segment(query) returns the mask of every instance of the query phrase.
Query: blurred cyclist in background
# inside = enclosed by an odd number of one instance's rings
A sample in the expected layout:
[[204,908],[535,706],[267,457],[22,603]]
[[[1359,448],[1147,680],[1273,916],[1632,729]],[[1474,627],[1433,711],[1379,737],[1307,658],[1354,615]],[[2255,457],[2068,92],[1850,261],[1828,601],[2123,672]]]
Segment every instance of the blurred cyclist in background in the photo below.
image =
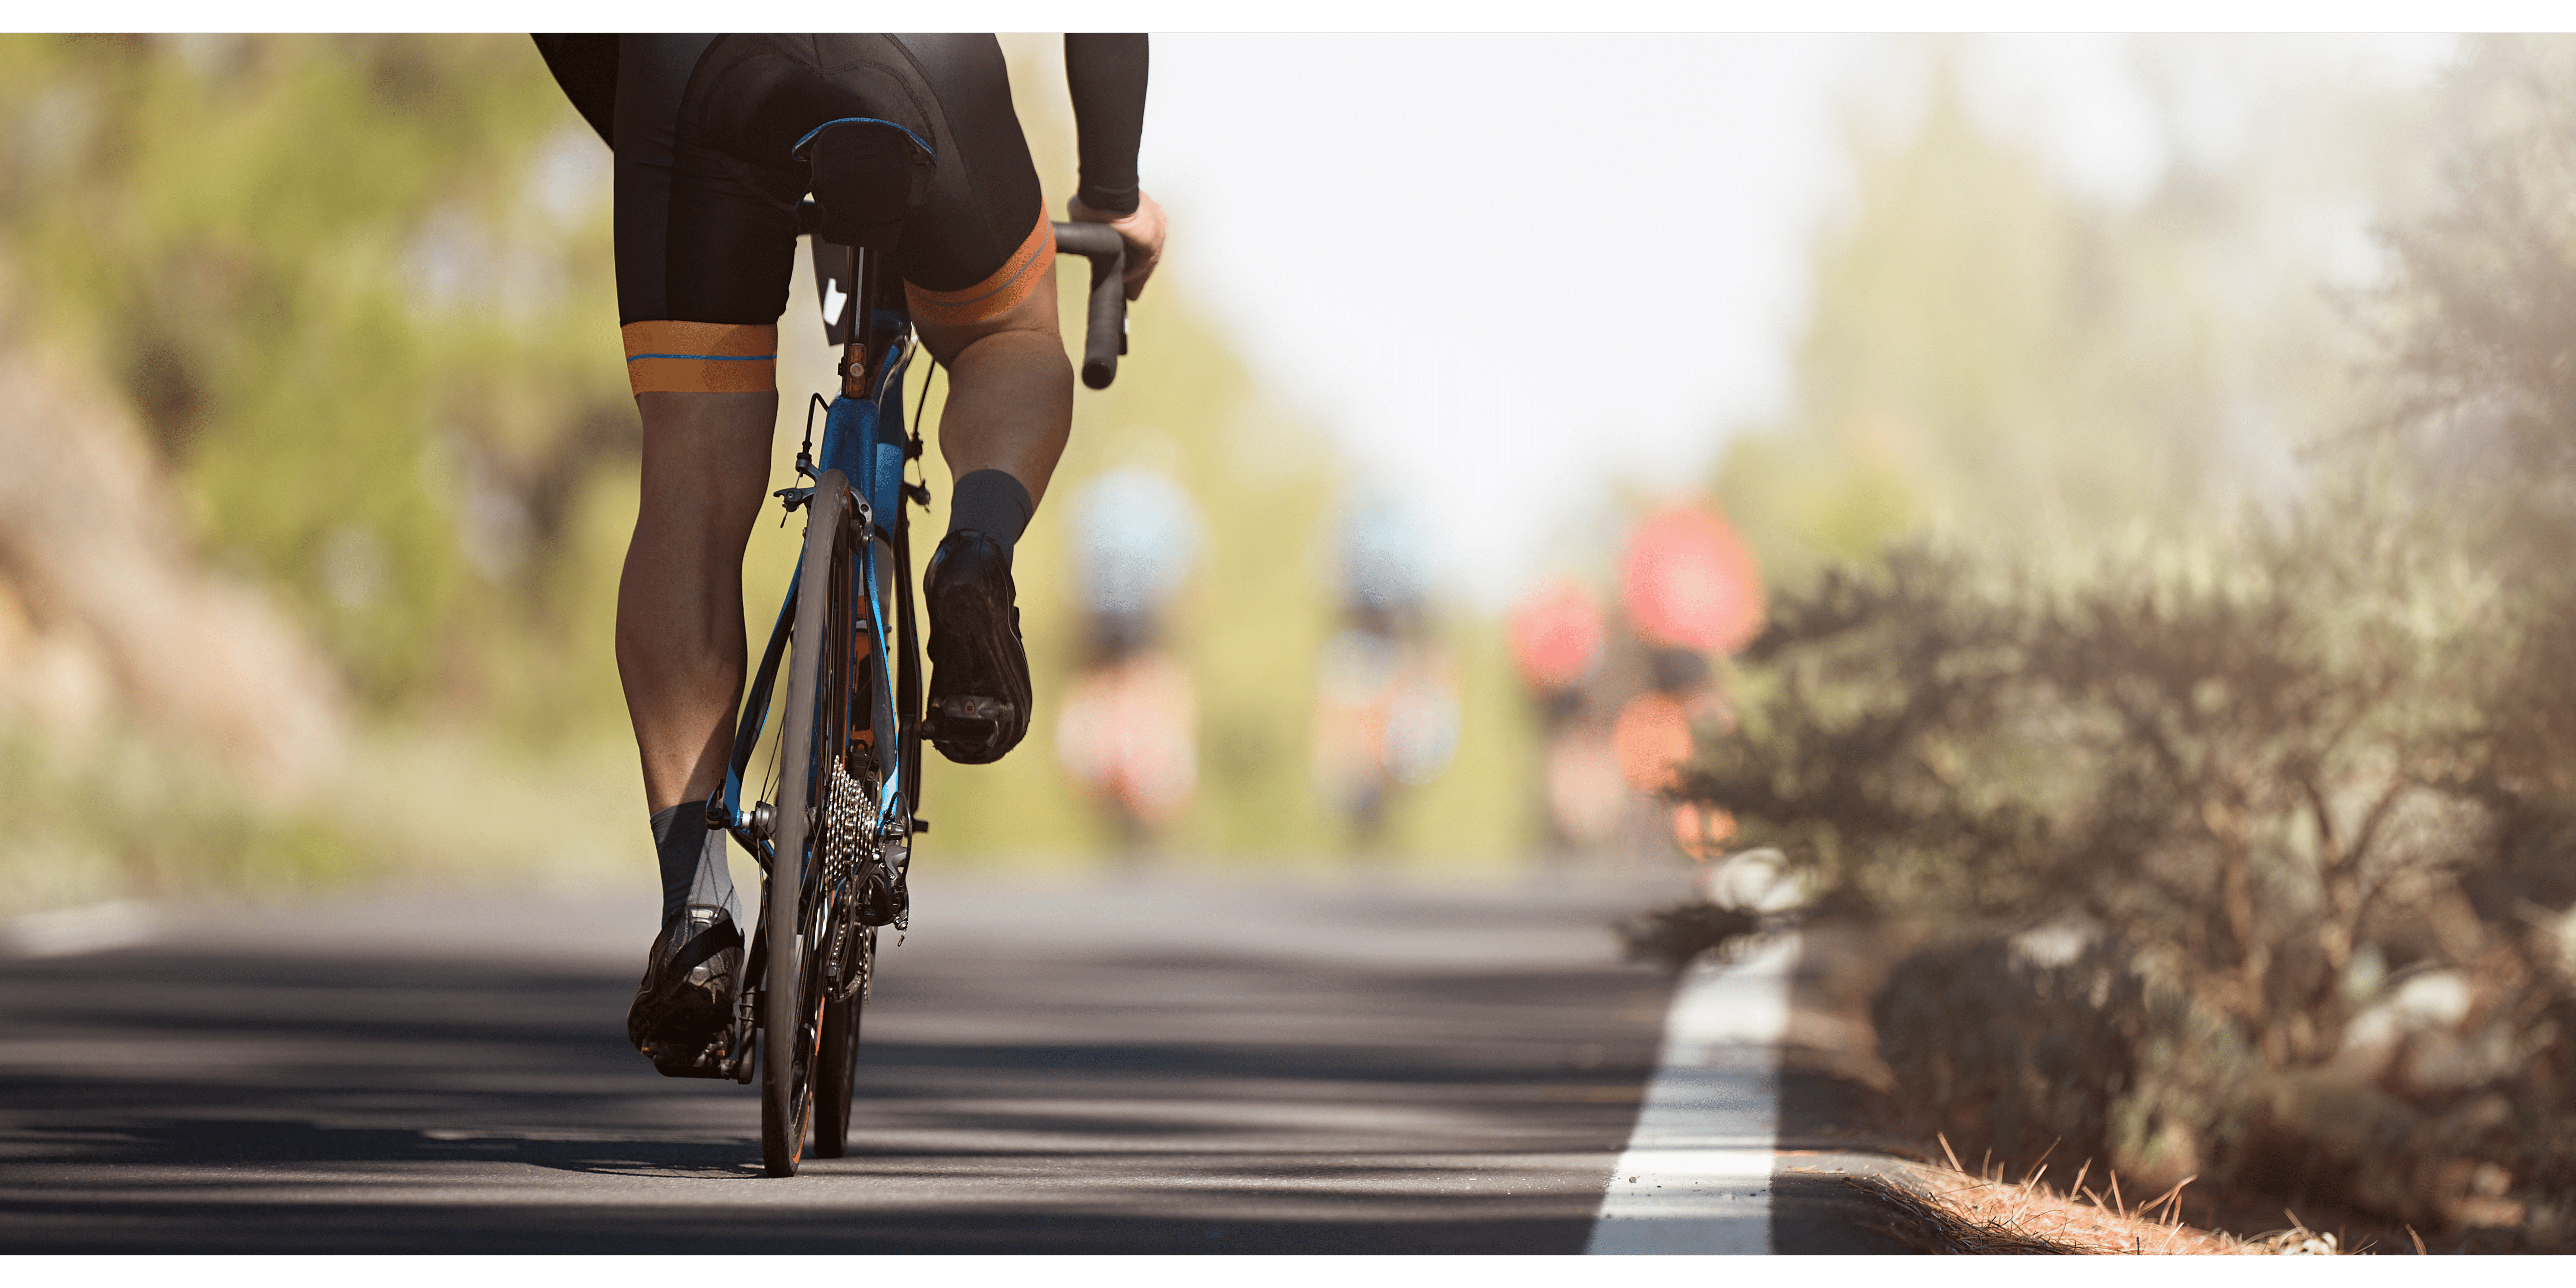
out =
[[[699,1052],[728,1019],[743,959],[722,830],[708,828],[701,804],[721,783],[748,660],[739,572],[750,527],[764,500],[777,407],[774,358],[799,235],[796,208],[814,178],[797,147],[822,125],[852,118],[886,121],[907,130],[934,158],[927,192],[904,218],[894,256],[921,341],[952,378],[937,435],[955,482],[948,529],[925,572],[933,707],[967,698],[999,719],[941,722],[936,745],[954,761],[987,764],[1016,747],[1028,728],[1032,695],[1011,577],[1012,548],[1031,518],[1070,433],[1073,376],[1058,330],[1053,228],[1012,102],[1003,54],[992,35],[768,34],[756,35],[537,35],[536,45],[575,107],[614,152],[616,278],[628,371],[642,420],[642,499],[617,599],[617,661],[636,735],[664,888],[663,916],[629,1020],[629,1036],[645,1054]],[[1126,294],[1136,299],[1160,258],[1164,216],[1136,182],[1149,53],[1144,35],[1066,35],[1063,52],[1079,138],[1080,182],[1069,217],[1117,228],[1127,244]]]

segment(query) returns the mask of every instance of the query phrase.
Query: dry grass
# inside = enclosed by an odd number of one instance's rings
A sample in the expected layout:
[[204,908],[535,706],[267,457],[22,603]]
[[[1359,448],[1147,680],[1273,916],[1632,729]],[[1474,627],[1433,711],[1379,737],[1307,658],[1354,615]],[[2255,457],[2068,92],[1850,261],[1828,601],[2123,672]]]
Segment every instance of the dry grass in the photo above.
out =
[[2087,1185],[2092,1169],[2088,1161],[2062,1192],[2046,1183],[2046,1158],[2017,1182],[1997,1169],[1968,1173],[1951,1153],[1948,1167],[1918,1167],[1913,1182],[1872,1175],[1853,1175],[1845,1180],[1886,1213],[1885,1231],[1928,1253],[1959,1255],[2347,1255],[2338,1236],[2311,1230],[2287,1210],[2288,1227],[2247,1238],[2191,1227],[2180,1220],[2180,1196],[2189,1179],[2158,1196],[2133,1205],[2121,1195],[2116,1176],[2101,1177],[2098,1190]]

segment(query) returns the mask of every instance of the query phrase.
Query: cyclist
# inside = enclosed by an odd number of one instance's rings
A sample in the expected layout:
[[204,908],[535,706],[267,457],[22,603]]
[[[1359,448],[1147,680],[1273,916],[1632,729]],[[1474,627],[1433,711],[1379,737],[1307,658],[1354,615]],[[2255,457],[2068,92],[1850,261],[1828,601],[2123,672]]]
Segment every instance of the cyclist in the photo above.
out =
[[[628,1019],[629,1038],[667,1074],[684,1069],[728,1022],[744,956],[721,830],[706,827],[701,804],[721,783],[747,664],[739,569],[750,527],[764,500],[778,403],[774,360],[809,170],[794,148],[820,125],[850,117],[886,120],[910,130],[935,156],[927,195],[904,220],[894,257],[922,343],[951,376],[937,437],[954,479],[949,528],[925,571],[933,708],[964,698],[999,702],[999,720],[940,722],[935,743],[954,762],[997,761],[1026,735],[1032,697],[1011,572],[1013,546],[1031,518],[1069,435],[1073,378],[1059,335],[1052,227],[1012,102],[1001,49],[992,35],[630,35],[537,35],[537,47],[574,106],[613,150],[616,277],[628,372],[643,424],[639,515],[620,583],[615,637],[619,670],[635,731],[664,887],[663,919]],[[1128,247],[1127,296],[1136,299],[1161,255],[1164,216],[1135,178],[1149,58],[1144,35],[1066,35],[1063,49],[1079,139],[1080,183],[1069,216],[1117,228]]]

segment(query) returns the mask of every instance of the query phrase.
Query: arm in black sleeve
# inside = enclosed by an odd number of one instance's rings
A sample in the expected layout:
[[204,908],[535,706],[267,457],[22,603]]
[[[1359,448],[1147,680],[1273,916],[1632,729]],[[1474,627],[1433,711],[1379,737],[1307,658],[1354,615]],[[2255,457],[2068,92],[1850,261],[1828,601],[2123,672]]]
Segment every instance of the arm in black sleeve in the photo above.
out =
[[534,34],[532,38],[553,75],[578,112],[612,148],[619,38],[614,34]]
[[1149,38],[1143,33],[1067,33],[1063,39],[1068,84],[1077,126],[1080,179],[1077,195],[1085,205],[1109,215],[1135,212],[1141,202],[1136,164],[1146,100]]

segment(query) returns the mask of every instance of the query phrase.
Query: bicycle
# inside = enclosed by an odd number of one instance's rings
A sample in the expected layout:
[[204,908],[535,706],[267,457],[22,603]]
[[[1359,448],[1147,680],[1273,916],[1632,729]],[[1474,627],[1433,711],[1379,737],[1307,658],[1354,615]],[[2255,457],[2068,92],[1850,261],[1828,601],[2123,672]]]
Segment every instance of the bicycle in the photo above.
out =
[[[762,1154],[767,1175],[795,1174],[810,1129],[817,1158],[846,1154],[862,1011],[872,993],[880,928],[906,929],[912,837],[930,829],[919,813],[922,749],[941,721],[976,715],[925,711],[906,504],[928,506],[930,491],[905,475],[924,447],[917,422],[903,431],[903,381],[916,348],[901,283],[884,248],[825,241],[822,208],[810,197],[798,209],[823,304],[825,341],[842,349],[837,395],[811,399],[795,471],[807,484],[777,491],[785,513],[807,513],[797,567],[743,704],[723,785],[707,799],[709,826],[725,828],[762,869],[760,908],[732,1026],[701,1060],[698,1075],[762,1083]],[[1104,224],[1055,224],[1058,253],[1082,255],[1091,265],[1082,381],[1093,390],[1109,387],[1125,349],[1124,243]],[[911,155],[916,170],[927,147],[890,122],[853,120],[830,123],[807,138],[858,130],[822,141],[813,154]],[[758,792],[743,804],[752,762],[773,714],[781,727]],[[824,411],[821,453],[814,453],[813,412]]]

